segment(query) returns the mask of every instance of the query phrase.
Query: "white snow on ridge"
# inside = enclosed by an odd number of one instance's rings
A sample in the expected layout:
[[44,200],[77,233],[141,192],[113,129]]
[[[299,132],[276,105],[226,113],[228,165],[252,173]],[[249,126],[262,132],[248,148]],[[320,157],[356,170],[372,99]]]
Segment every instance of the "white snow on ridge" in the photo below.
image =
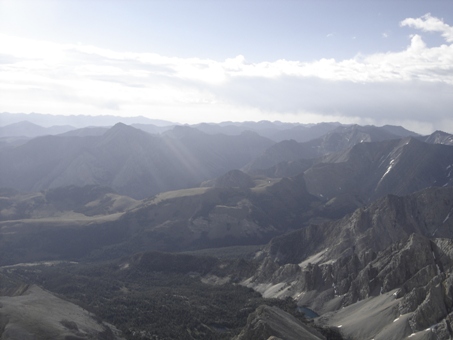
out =
[[383,177],[385,177],[390,171],[393,167],[395,162],[395,161],[396,160],[392,159],[389,164],[389,166],[387,170],[384,174]]

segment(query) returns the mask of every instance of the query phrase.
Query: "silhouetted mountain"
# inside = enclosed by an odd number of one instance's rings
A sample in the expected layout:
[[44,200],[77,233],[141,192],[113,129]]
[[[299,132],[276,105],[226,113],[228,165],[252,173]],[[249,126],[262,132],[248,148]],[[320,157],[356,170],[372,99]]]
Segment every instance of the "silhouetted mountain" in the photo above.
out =
[[83,136],[68,136],[64,135],[40,137],[16,148],[8,148],[0,151],[1,162],[0,167],[0,186],[8,186],[24,191],[35,191],[62,186],[96,184],[111,187],[119,193],[128,195],[135,198],[143,198],[164,191],[195,186],[202,181],[216,177],[230,170],[243,166],[273,142],[252,133],[244,133],[239,136],[208,135],[190,127],[176,127],[163,137],[152,135],[119,122],[103,134],[96,136],[81,134]]

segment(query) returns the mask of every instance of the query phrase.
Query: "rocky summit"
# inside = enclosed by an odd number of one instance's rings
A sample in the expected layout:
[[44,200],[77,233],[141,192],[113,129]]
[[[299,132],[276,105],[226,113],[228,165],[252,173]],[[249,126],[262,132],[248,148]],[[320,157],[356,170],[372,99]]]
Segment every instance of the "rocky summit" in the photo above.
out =
[[428,330],[441,339],[449,339],[451,331],[452,294],[453,290],[451,277],[453,248],[452,235],[453,221],[450,217],[453,211],[453,190],[449,188],[427,189],[405,197],[388,196],[338,221],[310,227],[273,239],[259,256],[261,265],[255,274],[242,283],[252,287],[268,297],[292,297],[301,305],[309,308],[322,315],[316,322],[320,324],[338,327],[345,336],[355,339],[399,339]]

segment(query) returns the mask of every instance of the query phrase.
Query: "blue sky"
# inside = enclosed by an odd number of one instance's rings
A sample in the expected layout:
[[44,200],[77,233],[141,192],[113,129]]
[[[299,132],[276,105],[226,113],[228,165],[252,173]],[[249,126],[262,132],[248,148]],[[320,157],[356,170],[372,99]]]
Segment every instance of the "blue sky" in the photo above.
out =
[[399,124],[423,133],[438,129],[453,132],[453,0],[408,1],[284,1],[210,1],[66,0],[60,1],[28,0],[0,0],[0,112],[38,112],[56,114],[76,114],[133,116],[140,115],[188,123],[233,120],[276,120],[309,123],[320,121],[335,121],[364,124]]

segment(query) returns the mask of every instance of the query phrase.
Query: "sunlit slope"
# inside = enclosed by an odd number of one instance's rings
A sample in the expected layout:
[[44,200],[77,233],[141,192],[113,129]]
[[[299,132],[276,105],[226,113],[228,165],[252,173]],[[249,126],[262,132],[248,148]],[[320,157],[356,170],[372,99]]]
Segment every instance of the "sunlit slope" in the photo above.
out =
[[403,197],[389,195],[339,220],[307,228],[274,238],[259,256],[261,267],[243,283],[269,297],[293,297],[301,305],[307,306],[323,316],[317,322],[326,325],[338,327],[347,338],[358,339],[401,339],[411,335],[427,339],[425,330],[435,334],[440,339],[447,339],[450,334],[453,284],[451,278],[453,267],[453,212],[453,188],[431,188]]

